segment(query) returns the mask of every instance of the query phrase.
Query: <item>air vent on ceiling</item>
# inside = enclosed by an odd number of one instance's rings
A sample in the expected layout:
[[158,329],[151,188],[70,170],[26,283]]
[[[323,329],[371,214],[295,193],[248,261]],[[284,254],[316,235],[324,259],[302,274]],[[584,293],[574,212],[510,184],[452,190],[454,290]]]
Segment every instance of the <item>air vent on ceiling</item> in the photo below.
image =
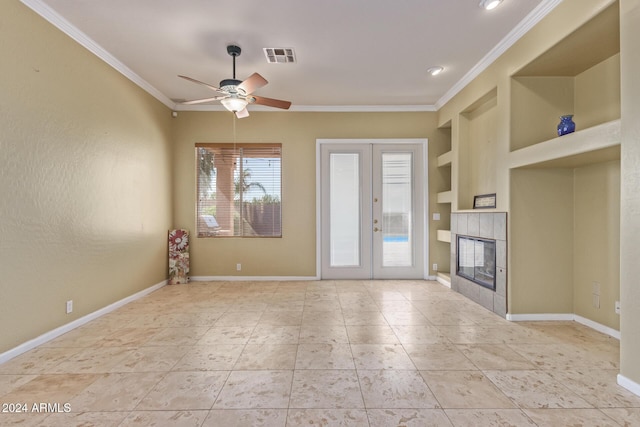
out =
[[263,48],[268,63],[294,63],[296,62],[294,50],[291,48]]

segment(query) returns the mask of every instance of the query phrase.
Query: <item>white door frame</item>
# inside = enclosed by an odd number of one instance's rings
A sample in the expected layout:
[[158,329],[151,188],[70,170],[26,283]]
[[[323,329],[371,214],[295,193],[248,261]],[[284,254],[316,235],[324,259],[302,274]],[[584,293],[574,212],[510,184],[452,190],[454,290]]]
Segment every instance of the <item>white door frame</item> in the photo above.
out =
[[423,147],[422,151],[423,155],[422,157],[424,175],[423,222],[423,273],[423,278],[428,280],[429,276],[428,260],[429,260],[429,219],[428,152],[428,138],[374,139],[369,138],[367,139],[316,139],[316,277],[322,278],[322,240],[321,183],[321,148],[322,144],[421,144]]

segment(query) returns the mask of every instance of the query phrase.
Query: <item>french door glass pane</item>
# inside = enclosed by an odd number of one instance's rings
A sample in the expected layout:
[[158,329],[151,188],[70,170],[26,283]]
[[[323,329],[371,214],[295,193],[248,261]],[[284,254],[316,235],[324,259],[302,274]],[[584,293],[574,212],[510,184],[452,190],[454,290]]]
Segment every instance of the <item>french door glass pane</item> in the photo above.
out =
[[337,267],[359,266],[361,262],[360,255],[360,219],[361,215],[360,204],[360,184],[359,153],[331,153],[329,162],[330,210],[330,266]]
[[412,239],[412,188],[413,168],[412,153],[382,153],[382,199],[383,203],[382,234],[382,267],[404,267],[413,265]]

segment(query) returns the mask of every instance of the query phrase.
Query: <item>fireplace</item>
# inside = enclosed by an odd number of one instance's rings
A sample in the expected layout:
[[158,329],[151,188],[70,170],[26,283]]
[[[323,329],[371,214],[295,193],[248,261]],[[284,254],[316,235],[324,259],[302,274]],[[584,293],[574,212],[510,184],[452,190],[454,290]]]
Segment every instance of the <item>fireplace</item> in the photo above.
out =
[[451,217],[451,256],[450,260],[451,276],[451,288],[504,318],[507,313],[507,214],[503,212],[454,212]]
[[496,289],[496,241],[463,235],[457,235],[457,245],[456,274],[493,291]]

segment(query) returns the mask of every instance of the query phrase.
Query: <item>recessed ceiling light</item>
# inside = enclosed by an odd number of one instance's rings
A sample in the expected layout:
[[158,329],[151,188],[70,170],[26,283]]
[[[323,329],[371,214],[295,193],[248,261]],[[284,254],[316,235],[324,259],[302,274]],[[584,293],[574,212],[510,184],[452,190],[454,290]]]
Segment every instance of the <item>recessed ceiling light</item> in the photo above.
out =
[[441,73],[444,69],[443,67],[439,66],[428,68],[427,71],[431,76],[436,76]]
[[501,0],[480,0],[479,6],[484,9],[487,10],[491,10],[497,7],[503,1]]

